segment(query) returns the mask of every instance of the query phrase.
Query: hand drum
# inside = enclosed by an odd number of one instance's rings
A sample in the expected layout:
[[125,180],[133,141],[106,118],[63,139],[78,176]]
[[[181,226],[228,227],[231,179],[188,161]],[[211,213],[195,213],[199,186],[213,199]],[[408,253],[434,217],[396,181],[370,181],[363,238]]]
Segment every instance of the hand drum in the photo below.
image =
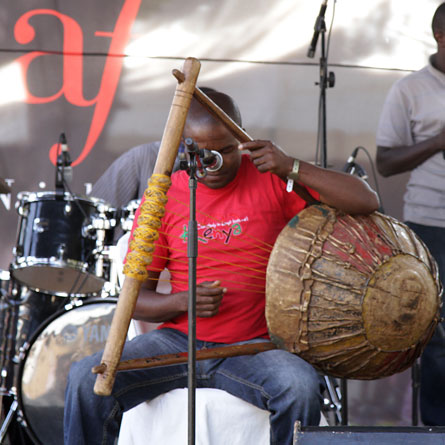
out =
[[266,302],[266,319],[272,341],[280,347],[297,354],[323,373],[338,377],[357,379],[374,379],[389,376],[411,366],[431,337],[440,318],[441,288],[436,264],[423,242],[407,226],[393,218],[376,212],[368,216],[351,216],[324,205],[314,205],[302,211],[290,221],[277,238],[267,267]]

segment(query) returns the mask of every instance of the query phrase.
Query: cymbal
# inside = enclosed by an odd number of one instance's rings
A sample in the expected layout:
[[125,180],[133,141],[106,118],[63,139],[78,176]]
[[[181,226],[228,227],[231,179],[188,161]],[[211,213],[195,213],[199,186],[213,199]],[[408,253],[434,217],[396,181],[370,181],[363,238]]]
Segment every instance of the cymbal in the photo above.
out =
[[0,194],[6,194],[11,192],[11,189],[5,181],[4,179],[0,178]]

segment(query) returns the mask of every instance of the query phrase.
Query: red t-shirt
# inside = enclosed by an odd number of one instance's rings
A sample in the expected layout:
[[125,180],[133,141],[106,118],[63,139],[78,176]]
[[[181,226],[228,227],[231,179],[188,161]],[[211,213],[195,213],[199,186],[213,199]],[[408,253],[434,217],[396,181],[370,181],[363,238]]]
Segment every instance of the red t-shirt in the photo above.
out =
[[[249,155],[243,155],[242,163],[235,179],[225,187],[218,189],[211,189],[198,182],[196,194],[196,217],[198,228],[197,282],[220,280],[221,286],[227,288],[217,315],[209,318],[197,318],[196,331],[198,339],[207,341],[229,343],[246,340],[257,337],[268,337],[265,316],[265,281],[268,258],[277,236],[288,221],[307,205],[296,193],[287,193],[285,181],[270,173],[260,173],[250,160]],[[180,171],[172,175],[172,185],[169,190],[166,211],[152,262],[147,269],[160,271],[165,267],[171,272],[172,292],[188,291],[187,233],[190,201],[189,178],[186,172]],[[186,313],[162,324],[160,328],[169,327],[188,333],[188,318]],[[312,195],[318,198],[317,194],[311,190]]]

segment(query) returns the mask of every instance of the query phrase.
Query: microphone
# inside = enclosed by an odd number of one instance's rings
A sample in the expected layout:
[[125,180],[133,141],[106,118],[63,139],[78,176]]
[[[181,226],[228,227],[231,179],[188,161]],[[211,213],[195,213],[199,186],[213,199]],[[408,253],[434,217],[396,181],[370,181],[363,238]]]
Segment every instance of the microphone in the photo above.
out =
[[367,180],[368,178],[368,176],[364,168],[358,164],[357,163],[353,163],[351,167],[351,168],[346,172],[352,175],[356,175],[361,178]]
[[192,138],[185,138],[185,144],[189,153],[194,153],[197,167],[197,176],[201,178],[206,176],[207,172],[216,172],[220,170],[223,165],[223,157],[218,151],[214,150],[203,149],[199,149],[198,145],[194,142]]
[[354,149],[352,153],[347,160],[347,161],[342,170],[344,172],[354,175],[354,174],[366,180],[368,176],[364,168],[357,163],[355,161],[357,155],[359,150],[361,147],[359,146]]
[[307,53],[307,57],[312,58],[314,57],[317,44],[320,31],[321,30],[324,19],[325,13],[327,6],[327,0],[323,0],[321,6],[319,14],[316,20],[314,28],[314,32],[311,43]]
[[349,171],[355,164],[355,159],[358,153],[360,147],[356,147],[353,151],[352,153],[347,160],[342,170],[344,172],[349,172]]
[[205,167],[202,162],[202,157],[200,154],[201,151],[198,146],[194,141],[192,138],[186,138],[184,142],[189,153],[190,154],[194,154],[194,158],[196,163],[196,175],[198,178],[202,178],[206,176],[207,173]]
[[221,154],[217,151],[213,150],[202,149],[203,154],[202,161],[205,167],[208,172],[216,172],[222,168],[223,164],[223,158]]
[[65,186],[65,183],[68,183],[72,181],[72,172],[71,161],[67,145],[66,134],[62,132],[59,137],[59,151],[57,159],[56,168],[56,190],[64,190]]

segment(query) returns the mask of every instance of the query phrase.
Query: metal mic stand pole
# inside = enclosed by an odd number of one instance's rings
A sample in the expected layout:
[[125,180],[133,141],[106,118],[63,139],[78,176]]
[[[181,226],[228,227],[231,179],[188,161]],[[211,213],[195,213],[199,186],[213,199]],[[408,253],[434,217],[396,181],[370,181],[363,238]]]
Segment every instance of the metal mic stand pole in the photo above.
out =
[[[335,83],[335,76],[333,72],[328,72],[326,51],[325,44],[325,40],[326,26],[324,17],[327,6],[327,0],[323,0],[319,14],[317,17],[314,28],[314,32],[307,55],[308,57],[313,58],[315,54],[318,38],[321,33],[321,47],[320,68],[319,72],[320,76],[320,80],[314,84],[321,86],[320,87],[320,103],[319,114],[319,131],[321,134],[321,161],[319,165],[325,168],[327,167],[327,141],[326,118],[326,91],[327,87],[333,87]],[[317,157],[319,148],[320,137],[317,142]],[[316,159],[317,163],[320,159]]]
[[188,228],[188,242],[187,246],[189,269],[188,277],[189,285],[188,312],[188,445],[194,445],[196,436],[195,427],[196,387],[196,263],[198,251],[197,230],[196,211],[197,167],[196,156],[200,156],[197,153],[189,152],[190,156],[189,168],[190,210],[190,216]]
[[320,89],[321,117],[320,115],[321,121],[322,144],[321,151],[321,166],[325,168],[327,167],[327,135],[326,112],[326,92],[327,84],[326,86],[327,74],[327,61],[325,55],[325,36],[326,26],[323,18],[320,22],[321,44],[320,71],[320,79],[319,83]]
[[[327,140],[326,107],[326,88],[335,86],[335,75],[332,71],[328,73],[328,66],[327,62],[325,38],[326,28],[324,17],[327,1],[324,1],[316,21],[314,35],[308,53],[308,57],[314,57],[318,34],[321,34],[321,39],[320,76],[320,80],[315,84],[320,86],[320,99],[321,111],[319,114],[321,133],[321,160],[320,164],[322,168],[327,168]],[[347,400],[347,380],[343,377],[340,382],[341,398],[341,420],[342,425],[348,425]]]
[[321,166],[325,168],[327,167],[327,146],[326,101],[326,88],[335,86],[335,76],[333,72],[328,72],[328,68],[325,44],[325,37],[326,27],[324,17],[319,22],[321,38],[320,76],[320,80],[316,84],[320,86],[320,94],[321,114],[319,117],[321,120],[321,139],[322,143],[321,150]]

